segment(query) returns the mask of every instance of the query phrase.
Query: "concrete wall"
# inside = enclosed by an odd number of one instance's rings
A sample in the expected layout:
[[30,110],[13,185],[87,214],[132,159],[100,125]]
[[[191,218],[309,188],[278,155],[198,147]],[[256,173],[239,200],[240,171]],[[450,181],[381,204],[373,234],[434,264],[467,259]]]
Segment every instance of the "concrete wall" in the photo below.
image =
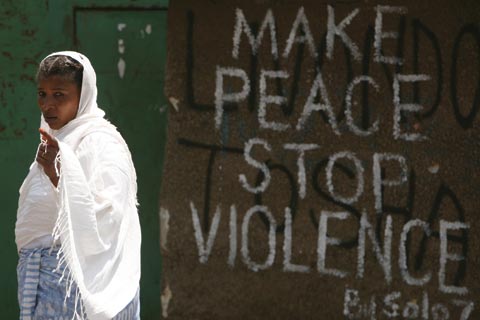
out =
[[162,248],[163,256],[162,296],[164,316],[173,319],[472,319],[480,318],[479,235],[479,200],[480,13],[478,1],[308,1],[271,0],[227,1],[172,1],[169,11],[166,94],[177,110],[170,113],[165,171],[161,195]]

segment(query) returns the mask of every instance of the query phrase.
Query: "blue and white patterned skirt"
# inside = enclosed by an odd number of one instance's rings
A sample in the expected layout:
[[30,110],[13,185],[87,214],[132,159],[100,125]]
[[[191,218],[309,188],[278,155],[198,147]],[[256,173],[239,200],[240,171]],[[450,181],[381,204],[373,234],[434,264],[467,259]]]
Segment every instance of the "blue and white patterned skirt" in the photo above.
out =
[[[57,257],[58,249],[42,248],[36,248],[32,249],[22,249],[19,253],[19,260],[17,268],[18,290],[18,297],[20,309],[20,320],[72,320],[76,311],[77,314],[82,314],[81,306],[75,303],[75,293],[77,288],[74,283],[71,289],[71,293],[67,298],[67,282],[66,277],[62,277],[65,266],[58,267],[58,262]],[[112,320],[140,320],[140,314],[139,291],[135,298],[118,314]]]

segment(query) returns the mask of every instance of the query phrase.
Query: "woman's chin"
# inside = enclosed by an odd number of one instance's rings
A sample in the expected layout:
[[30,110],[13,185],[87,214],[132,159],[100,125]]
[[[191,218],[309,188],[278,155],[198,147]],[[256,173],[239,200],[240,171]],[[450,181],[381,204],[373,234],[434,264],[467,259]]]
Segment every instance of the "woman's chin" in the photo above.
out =
[[57,130],[61,129],[65,124],[59,122],[58,119],[46,119],[45,123],[46,122],[50,129]]
[[47,123],[50,129],[54,130],[58,130],[63,126],[59,126],[58,124],[51,123],[53,124]]
[[48,124],[48,125],[50,129],[57,130],[57,127],[54,125],[52,125]]

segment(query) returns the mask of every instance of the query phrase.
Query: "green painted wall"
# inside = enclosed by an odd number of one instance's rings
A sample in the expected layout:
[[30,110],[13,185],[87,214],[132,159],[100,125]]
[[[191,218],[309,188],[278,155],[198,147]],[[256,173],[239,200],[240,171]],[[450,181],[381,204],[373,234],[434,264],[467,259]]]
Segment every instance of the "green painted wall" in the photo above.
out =
[[[105,0],[101,1],[83,0],[9,0],[0,2],[0,180],[0,200],[2,207],[0,227],[1,254],[0,275],[3,290],[0,294],[1,319],[16,319],[18,315],[16,272],[17,254],[14,239],[14,229],[19,188],[33,159],[38,140],[39,113],[36,103],[36,91],[34,77],[38,63],[45,55],[53,51],[74,49],[83,52],[89,57],[97,72],[99,91],[99,104],[106,112],[108,117],[119,129],[129,144],[137,170],[139,188],[140,216],[143,231],[141,296],[142,302],[142,319],[160,319],[160,284],[161,262],[159,246],[158,199],[163,163],[163,156],[167,119],[167,104],[163,92],[164,66],[166,50],[166,20],[168,0]],[[126,66],[123,75],[119,72],[118,63],[122,59]],[[119,50],[119,43],[125,47],[125,51]]]

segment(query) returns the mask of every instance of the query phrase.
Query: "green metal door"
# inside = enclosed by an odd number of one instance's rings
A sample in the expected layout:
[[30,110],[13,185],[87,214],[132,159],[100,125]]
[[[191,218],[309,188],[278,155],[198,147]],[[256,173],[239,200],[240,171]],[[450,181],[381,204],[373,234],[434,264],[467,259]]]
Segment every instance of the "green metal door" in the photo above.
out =
[[159,243],[158,204],[158,197],[160,186],[167,117],[167,104],[163,95],[166,27],[166,10],[156,9],[91,9],[85,8],[76,10],[74,14],[76,48],[90,59],[96,71],[99,92],[98,103],[106,112],[108,119],[117,126],[129,145],[138,176],[139,211],[142,228],[142,279],[141,283],[142,319],[158,319],[160,315],[160,279],[161,267]]

